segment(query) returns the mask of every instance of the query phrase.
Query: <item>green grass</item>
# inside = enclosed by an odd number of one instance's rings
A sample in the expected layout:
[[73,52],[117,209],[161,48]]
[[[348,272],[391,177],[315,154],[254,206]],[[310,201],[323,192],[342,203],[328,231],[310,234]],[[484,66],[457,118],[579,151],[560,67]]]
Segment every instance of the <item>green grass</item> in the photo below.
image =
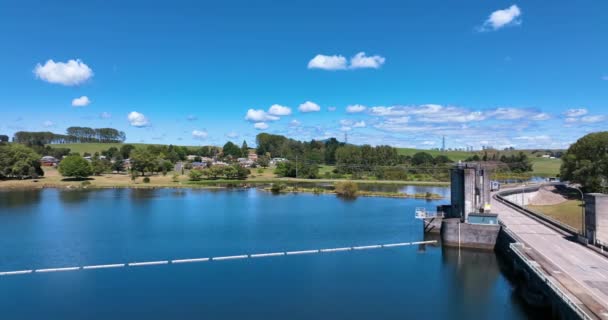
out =
[[534,157],[530,159],[533,165],[533,172],[532,172],[534,176],[551,177],[555,177],[559,174],[560,168],[562,162],[561,159],[538,158]]
[[439,155],[445,155],[453,161],[465,160],[467,158],[476,154],[476,152],[458,151],[447,151],[443,152],[438,150],[425,150],[409,148],[397,148],[399,154],[401,155],[412,156],[419,152],[425,152],[435,157]]
[[[112,147],[115,147],[119,149],[122,145],[127,144],[133,145],[137,148],[143,148],[149,145],[155,145],[159,146],[163,144],[155,144],[133,143],[73,143],[67,144],[51,144],[50,146],[53,148],[69,148],[72,152],[76,152],[82,155],[82,154],[86,152],[92,154],[106,150]],[[191,146],[187,147],[193,149],[198,147]]]
[[528,209],[544,214],[553,218],[578,230],[581,228],[582,214],[581,202],[578,200],[569,200],[557,205],[548,205],[528,206]]

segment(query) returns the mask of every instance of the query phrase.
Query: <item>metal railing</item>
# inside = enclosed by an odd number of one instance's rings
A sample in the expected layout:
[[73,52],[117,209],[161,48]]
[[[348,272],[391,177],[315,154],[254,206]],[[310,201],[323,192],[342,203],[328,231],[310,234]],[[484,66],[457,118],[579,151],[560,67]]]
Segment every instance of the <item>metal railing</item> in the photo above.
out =
[[559,285],[555,283],[552,279],[548,278],[539,266],[537,262],[533,260],[529,259],[523,251],[525,247],[523,243],[511,243],[510,248],[520,259],[523,263],[527,265],[541,280],[543,282],[582,319],[596,319],[596,317],[592,317],[587,313],[576,303],[572,299],[568,294],[561,289]]
[[442,217],[442,215],[435,211],[429,211],[425,208],[421,207],[419,207],[415,209],[415,218],[418,219],[433,218],[438,217]]

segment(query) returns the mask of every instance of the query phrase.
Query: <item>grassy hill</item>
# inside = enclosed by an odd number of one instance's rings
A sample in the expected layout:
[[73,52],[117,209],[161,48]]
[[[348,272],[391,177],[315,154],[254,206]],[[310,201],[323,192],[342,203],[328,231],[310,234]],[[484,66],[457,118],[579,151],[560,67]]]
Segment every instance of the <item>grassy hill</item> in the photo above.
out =
[[[69,143],[67,144],[51,144],[50,146],[54,148],[69,148],[72,152],[76,152],[82,154],[86,152],[92,154],[106,150],[112,147],[120,148],[123,144],[121,143]],[[155,144],[133,143],[126,143],[134,146],[137,148],[143,148],[149,145],[163,145],[161,144]],[[193,149],[198,147],[190,146],[186,146]]]

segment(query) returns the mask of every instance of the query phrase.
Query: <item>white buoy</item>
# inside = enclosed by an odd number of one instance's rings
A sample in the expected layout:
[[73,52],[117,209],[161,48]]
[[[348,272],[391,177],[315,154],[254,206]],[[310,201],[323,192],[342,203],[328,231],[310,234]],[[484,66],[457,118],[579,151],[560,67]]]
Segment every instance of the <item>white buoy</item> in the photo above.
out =
[[168,264],[168,261],[166,260],[162,260],[164,261],[159,261],[141,262],[133,262],[128,264],[128,266],[142,266],[159,265]]
[[218,260],[216,261],[225,260],[242,259],[248,258],[248,255],[237,255],[233,256],[230,256],[214,257],[210,260]]
[[33,270],[20,270],[18,271],[14,271],[0,272],[0,276],[9,275],[13,275],[28,274],[33,272]]
[[55,268],[37,269],[34,271],[37,273],[58,272],[67,271],[73,271],[78,270],[81,268],[79,267],[65,267],[63,268]]
[[194,258],[192,259],[183,259],[173,260],[170,262],[174,264],[185,263],[204,262],[211,260],[208,258]]
[[255,254],[251,254],[250,257],[253,258],[268,257],[277,256],[281,256],[286,254],[282,252],[276,252],[274,253],[269,253]]
[[386,248],[393,247],[406,246],[410,245],[410,243],[405,242],[403,243],[399,243],[387,244],[381,245]]
[[351,247],[343,247],[341,248],[337,248],[321,249],[320,252],[333,252],[346,251],[351,250]]
[[95,269],[115,268],[123,267],[126,265],[124,264],[108,264],[104,265],[94,265],[84,266],[83,268],[84,270]]
[[304,250],[300,251],[292,251],[286,252],[286,255],[295,255],[308,254],[319,253],[319,250]]
[[352,249],[357,250],[375,249],[382,248],[382,246],[380,245],[369,245],[367,246],[362,246],[352,247]]

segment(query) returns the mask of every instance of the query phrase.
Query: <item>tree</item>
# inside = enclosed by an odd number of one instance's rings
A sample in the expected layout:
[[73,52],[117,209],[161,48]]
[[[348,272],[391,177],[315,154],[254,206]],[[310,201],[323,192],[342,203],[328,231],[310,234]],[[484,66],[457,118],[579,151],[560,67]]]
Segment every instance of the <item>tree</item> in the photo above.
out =
[[111,163],[106,159],[101,159],[98,157],[94,157],[91,162],[91,168],[93,175],[100,175],[110,170],[111,166]]
[[241,149],[236,145],[229,141],[222,147],[224,157],[228,157],[237,158],[241,157],[242,153]]
[[6,135],[0,135],[0,143],[7,142],[9,141],[9,137]]
[[269,166],[270,162],[270,158],[266,155],[261,155],[263,156],[259,156],[256,162],[258,166],[260,166],[264,168],[266,168]]
[[131,150],[132,152],[135,148],[134,146],[129,144],[124,144],[126,145],[122,145],[120,149],[120,153],[124,160],[125,159],[129,159],[130,158]]
[[134,172],[140,172],[142,176],[147,172],[155,172],[157,169],[157,157],[147,150],[143,149],[136,149],[131,152],[131,167]]
[[89,162],[83,158],[79,156],[72,155],[64,158],[59,164],[58,169],[61,175],[67,177],[83,178],[88,177],[93,173],[91,166]]
[[4,145],[0,145],[0,179],[13,178],[21,179],[28,178],[36,178],[45,175],[40,166],[40,156],[34,152],[31,148],[18,144],[8,144]]
[[249,154],[249,149],[247,144],[245,140],[244,139],[241,147],[241,154],[244,158],[245,157]]
[[433,156],[425,152],[419,152],[415,154],[414,154],[412,158],[412,164],[416,166],[431,164],[433,163]]
[[568,181],[581,184],[585,192],[602,192],[606,186],[606,182],[608,178],[608,131],[592,133],[581,138],[569,147],[562,159],[562,163],[560,171],[560,178],[564,181]]

